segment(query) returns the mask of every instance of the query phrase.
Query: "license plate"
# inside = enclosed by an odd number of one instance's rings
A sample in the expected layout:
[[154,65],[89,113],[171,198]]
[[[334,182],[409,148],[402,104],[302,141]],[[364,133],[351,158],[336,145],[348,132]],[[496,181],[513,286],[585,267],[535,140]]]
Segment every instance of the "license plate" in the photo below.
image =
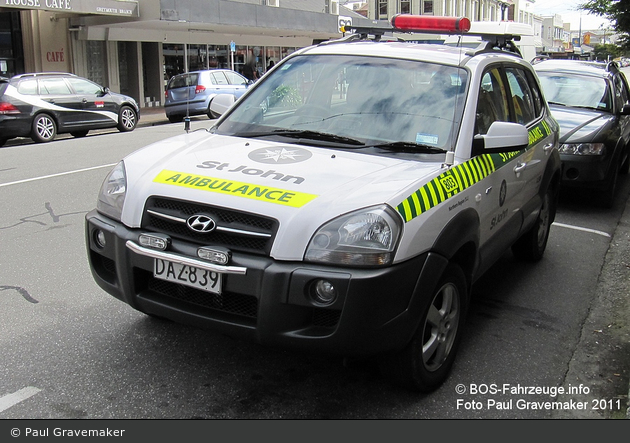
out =
[[220,294],[222,289],[222,283],[221,274],[214,272],[160,259],[154,259],[154,277],[160,279],[184,285],[213,293]]

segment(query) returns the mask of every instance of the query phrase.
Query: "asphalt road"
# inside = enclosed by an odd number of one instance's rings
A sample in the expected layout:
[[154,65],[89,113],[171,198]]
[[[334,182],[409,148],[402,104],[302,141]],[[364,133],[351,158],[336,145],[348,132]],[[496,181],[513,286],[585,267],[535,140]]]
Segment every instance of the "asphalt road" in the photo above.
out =
[[[0,216],[0,419],[189,419],[193,418],[282,419],[579,418],[621,418],[626,416],[628,385],[628,267],[626,263],[630,223],[624,213],[630,191],[630,179],[623,176],[615,207],[604,210],[595,202],[569,196],[563,197],[544,260],[535,264],[518,263],[509,252],[476,285],[463,343],[450,379],[431,395],[420,395],[390,386],[372,364],[266,348],[197,329],[151,318],[106,295],[92,280],[87,263],[83,234],[85,214],[95,206],[97,191],[108,170],[124,155],[153,141],[183,133],[182,126],[167,124],[138,128],[131,133],[105,132],[80,139],[67,138],[44,145],[29,143],[0,147],[0,197],[4,208]],[[577,404],[563,410],[550,408],[545,402],[560,400]],[[560,387],[571,393],[555,395]],[[199,120],[192,129],[205,125]]]

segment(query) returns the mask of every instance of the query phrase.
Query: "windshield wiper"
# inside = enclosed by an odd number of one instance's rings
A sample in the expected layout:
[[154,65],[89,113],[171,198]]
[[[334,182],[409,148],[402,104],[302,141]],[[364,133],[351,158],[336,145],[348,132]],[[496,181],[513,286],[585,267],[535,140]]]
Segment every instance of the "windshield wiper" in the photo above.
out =
[[365,143],[353,138],[327,133],[309,130],[285,129],[277,129],[272,131],[248,132],[233,134],[236,136],[248,138],[271,136],[282,136],[294,138],[299,138],[313,140],[333,142],[364,147]]
[[566,107],[567,105],[563,103],[558,102],[548,101],[548,104],[551,105],[565,106]]
[[389,150],[400,152],[411,153],[432,153],[430,154],[446,153],[446,150],[438,147],[422,144],[412,142],[399,141],[374,145],[374,147]]

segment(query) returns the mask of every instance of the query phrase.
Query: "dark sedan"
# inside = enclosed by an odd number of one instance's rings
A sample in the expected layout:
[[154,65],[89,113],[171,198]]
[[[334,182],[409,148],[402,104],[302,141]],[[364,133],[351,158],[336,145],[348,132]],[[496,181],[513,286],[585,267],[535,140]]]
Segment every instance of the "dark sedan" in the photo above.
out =
[[8,79],[0,77],[0,147],[10,138],[19,137],[30,137],[33,141],[40,143],[52,141],[58,133],[69,133],[76,137],[83,137],[92,129],[116,127],[121,132],[135,130],[141,112],[136,101],[131,97],[113,92],[87,79],[68,73],[36,73],[18,75]]
[[608,207],[612,204],[619,174],[628,174],[630,167],[629,149],[630,145],[630,96],[626,79],[616,63],[604,63],[567,60],[545,60],[534,65],[553,115],[560,125],[560,156],[563,163],[563,186],[567,188],[580,188],[592,190],[600,194],[600,201]]

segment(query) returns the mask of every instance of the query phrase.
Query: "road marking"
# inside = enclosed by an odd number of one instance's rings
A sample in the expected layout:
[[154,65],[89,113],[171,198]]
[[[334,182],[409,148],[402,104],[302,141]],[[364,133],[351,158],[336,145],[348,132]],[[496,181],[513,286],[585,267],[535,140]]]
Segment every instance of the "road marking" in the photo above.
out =
[[117,163],[112,163],[114,164],[110,164],[81,169],[70,171],[54,174],[26,179],[12,182],[4,183],[0,184],[0,187],[3,187],[18,184],[50,178],[66,175],[98,169],[108,167],[113,167]]
[[606,237],[611,238],[611,234],[601,231],[588,228],[581,227],[555,222],[554,221],[553,225],[566,228],[592,233]]
[[5,395],[4,397],[0,397],[0,412],[1,412],[27,399],[41,391],[41,389],[34,387],[30,386],[19,390],[11,394]]

